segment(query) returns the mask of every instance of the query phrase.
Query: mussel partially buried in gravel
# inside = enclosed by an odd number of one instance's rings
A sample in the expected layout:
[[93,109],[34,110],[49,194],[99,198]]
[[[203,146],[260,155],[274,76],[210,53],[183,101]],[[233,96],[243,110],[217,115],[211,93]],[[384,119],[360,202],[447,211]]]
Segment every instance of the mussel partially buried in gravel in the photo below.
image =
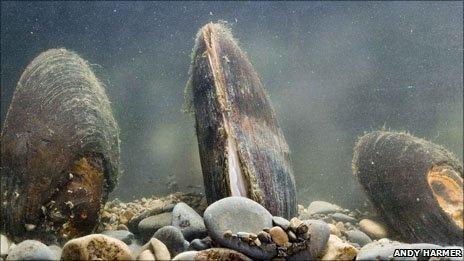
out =
[[101,205],[106,201],[108,194],[116,186],[119,169],[119,132],[103,87],[90,68],[87,62],[74,53],[63,49],[52,49],[41,54],[30,63],[23,73],[18,83],[7,114],[1,137],[1,181],[2,195],[1,228],[16,239],[35,238],[45,241],[63,240],[87,234],[93,230],[98,220]]
[[382,131],[375,131],[367,134],[360,138],[356,145],[353,161],[353,172],[369,197],[389,226],[406,242],[422,242],[447,245],[463,245],[463,166],[450,152],[440,146],[405,133]]
[[209,23],[199,30],[193,49],[189,83],[187,85],[186,96],[189,107],[195,114],[196,128],[207,199],[211,203],[227,196],[242,196],[247,197],[263,205],[274,215],[290,218],[296,214],[296,197],[295,184],[289,154],[289,149],[282,132],[278,125],[276,117],[259,78],[245,55],[237,45],[230,32],[223,24]]

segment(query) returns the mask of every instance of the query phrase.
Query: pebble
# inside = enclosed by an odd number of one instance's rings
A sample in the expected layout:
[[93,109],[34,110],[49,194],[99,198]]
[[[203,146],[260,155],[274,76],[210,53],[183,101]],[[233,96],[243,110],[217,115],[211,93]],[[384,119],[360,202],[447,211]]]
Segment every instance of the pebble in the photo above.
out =
[[330,235],[329,239],[327,243],[327,247],[325,251],[325,253],[322,257],[321,260],[353,260],[356,256],[358,252],[358,250],[353,246],[345,242],[344,242],[338,237],[334,235]]
[[61,258],[62,248],[57,245],[51,245],[47,247],[54,253],[54,254],[56,258],[56,260],[59,260]]
[[388,237],[388,234],[386,228],[381,224],[372,220],[368,219],[362,219],[359,223],[360,230],[362,231],[374,239],[379,239]]
[[7,261],[12,260],[56,260],[57,258],[56,254],[48,247],[44,244],[38,241],[34,240],[25,240],[17,245],[9,251],[8,255],[6,259]]
[[199,252],[200,251],[188,251],[181,253],[176,256],[171,260],[173,261],[192,261],[196,260],[196,257]]
[[138,255],[137,260],[150,261],[155,261],[156,259],[154,255],[149,249],[143,251]]
[[[64,260],[131,260],[132,258],[130,249],[125,243],[117,239],[101,234],[93,234],[82,237],[73,239],[67,242],[63,247],[61,259]],[[98,249],[98,251],[94,250]]]
[[249,256],[258,259],[268,259],[273,258],[276,254],[276,248],[267,247],[264,243],[259,247],[250,245],[242,241],[237,238],[224,236],[225,230],[230,230],[233,234],[241,231],[245,231],[249,233],[258,234],[266,227],[272,227],[272,216],[264,207],[252,200],[244,197],[228,197],[217,201],[210,205],[204,212],[204,221],[209,234],[213,240],[221,245],[231,249],[236,250]]
[[128,245],[132,244],[132,243],[135,239],[135,238],[134,234],[127,230],[112,230],[108,231],[104,231],[100,233],[122,241]]
[[298,239],[294,232],[293,232],[289,230],[290,231],[286,231],[289,239],[291,243],[292,242],[297,242],[298,240]]
[[331,234],[335,235],[339,237],[341,236],[341,232],[338,227],[332,224],[328,224],[330,230],[330,234]]
[[138,224],[138,231],[143,242],[147,242],[154,234],[157,230],[165,226],[168,226],[172,224],[172,213],[170,212],[165,212],[167,213],[162,213],[157,215],[151,216],[144,219]]
[[206,228],[202,217],[192,208],[186,204],[182,202],[177,203],[173,209],[172,216],[172,225],[176,227],[180,228],[186,240],[190,241],[196,238],[202,238],[207,236]]
[[274,226],[278,226],[285,230],[288,230],[290,223],[288,220],[282,217],[276,216],[275,215],[272,219],[273,223]]
[[362,247],[367,244],[372,242],[371,238],[367,235],[364,233],[360,231],[355,229],[356,230],[350,230],[346,231],[343,233],[346,237],[348,241],[358,244],[361,248]]
[[171,256],[175,256],[180,253],[186,251],[189,245],[188,241],[186,241],[180,229],[176,227],[172,226],[165,226],[160,229],[155,233],[153,237],[158,239],[165,244],[169,251],[171,255]]
[[352,217],[342,213],[335,213],[330,215],[331,218],[336,221],[347,222],[356,223],[357,221],[356,219]]
[[273,241],[279,246],[284,246],[289,240],[288,236],[282,228],[278,226],[277,226],[270,228],[269,234],[270,234]]
[[[153,256],[155,261],[156,260],[169,260],[171,257],[170,253],[166,245],[162,242],[156,238],[151,238],[140,250],[141,254],[142,253],[148,250]],[[148,257],[149,259],[149,254],[145,254],[147,259]],[[140,258],[140,254],[138,258],[139,260]]]
[[374,241],[368,244],[361,248],[355,260],[417,260],[415,257],[411,258],[397,258],[393,259],[393,256],[395,249],[412,249],[412,247],[408,244],[403,243],[395,241],[392,241],[386,238],[384,238],[377,241]]
[[298,235],[305,234],[308,230],[308,228],[306,224],[305,224],[299,219],[295,217],[291,219],[289,223],[290,223],[289,225],[290,229]]
[[257,235],[258,238],[261,242],[266,243],[270,243],[272,239],[269,233],[268,233],[264,231],[260,231]]
[[225,260],[244,261],[253,261],[245,255],[244,254],[234,250],[225,248],[211,248],[209,249],[197,252],[195,259],[196,260]]
[[332,204],[328,202],[322,201],[314,201],[310,203],[307,210],[309,214],[310,215],[321,214],[325,214],[329,213],[340,212],[344,210],[340,207],[336,205]]
[[318,258],[323,252],[326,247],[328,241],[330,236],[330,229],[327,223],[319,220],[305,220],[302,222],[308,226],[308,231],[306,234],[306,238],[310,239],[306,249],[298,252],[289,257],[289,260],[313,260]]
[[0,258],[3,258],[7,256],[9,248],[12,243],[5,235],[1,234],[0,235]]
[[207,249],[211,247],[211,245],[206,243],[200,239],[195,239],[190,242],[189,249],[197,250],[203,250]]

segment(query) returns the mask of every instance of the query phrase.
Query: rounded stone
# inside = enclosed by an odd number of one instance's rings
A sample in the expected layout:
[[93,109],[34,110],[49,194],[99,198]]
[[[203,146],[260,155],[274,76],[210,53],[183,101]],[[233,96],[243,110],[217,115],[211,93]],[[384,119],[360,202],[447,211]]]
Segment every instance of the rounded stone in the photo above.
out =
[[264,227],[272,227],[272,216],[264,207],[252,200],[244,197],[228,197],[217,201],[210,205],[204,212],[204,219],[206,227],[212,239],[221,245],[238,251],[256,259],[268,259],[272,258],[277,254],[275,249],[259,247],[250,245],[241,241],[237,238],[229,237],[224,237],[224,232],[229,230],[234,234],[241,231],[256,234],[260,233]]
[[143,251],[138,255],[137,260],[144,261],[155,261],[156,259],[152,252],[148,249]]
[[342,241],[341,239],[334,235],[330,235],[325,252],[321,259],[322,260],[353,260],[356,256],[358,252],[358,250],[353,246],[347,243]]
[[107,230],[109,231],[104,231],[100,233],[122,241],[128,245],[132,244],[132,243],[135,239],[135,238],[134,234],[127,230]]
[[[62,255],[61,259],[68,260],[128,260],[132,259],[131,252],[128,246],[123,242],[119,240],[105,235],[99,234],[92,234],[86,236],[70,240],[64,246],[62,251]],[[94,250],[98,249],[98,251]]]
[[335,213],[330,215],[330,217],[336,221],[345,222],[356,223],[357,221],[356,219],[352,217],[342,213]]
[[138,231],[143,241],[144,242],[148,241],[154,234],[157,230],[165,226],[168,226],[172,224],[172,213],[170,212],[164,212],[166,213],[157,214],[159,215],[150,216],[142,220],[138,225]]
[[[152,254],[156,261],[157,260],[169,260],[171,257],[170,253],[167,247],[164,243],[159,240],[155,238],[151,238],[149,242],[148,242],[143,246],[141,248],[138,252],[142,253],[148,250]],[[147,259],[149,256],[147,253],[146,255]]]
[[291,222],[286,219],[282,217],[274,216],[272,220],[274,225],[277,226],[281,227],[282,229],[287,230],[289,227],[290,223]]
[[367,244],[373,241],[371,239],[369,236],[362,232],[358,230],[347,230],[349,231],[345,231],[344,234],[346,236],[347,240],[353,243],[355,243],[362,247]]
[[273,241],[279,246],[284,246],[289,240],[288,236],[282,228],[278,226],[274,226],[276,227],[272,227],[269,231],[269,235],[270,234]]
[[17,245],[9,251],[8,255],[6,259],[7,260],[56,260],[57,258],[56,254],[48,247],[44,244],[38,241],[34,240],[25,240]]
[[306,233],[306,237],[309,241],[308,247],[304,250],[296,253],[288,258],[290,260],[313,260],[320,256],[323,252],[326,247],[328,241],[330,236],[330,229],[327,223],[319,220],[303,220],[303,223],[308,226],[308,232]]
[[[372,242],[368,244],[361,248],[357,255],[356,260],[390,260],[394,253],[395,249],[412,249],[412,247],[408,244],[403,243],[395,241],[392,241],[385,238],[380,240]],[[413,258],[403,258],[400,260],[417,260],[414,256]]]
[[195,260],[224,260],[245,261],[253,261],[245,255],[244,254],[234,250],[225,248],[210,248],[210,249],[199,251],[196,256]]
[[340,207],[334,204],[328,202],[322,201],[312,201],[308,207],[307,212],[310,214],[308,215],[323,214],[338,212],[342,211],[344,210]]
[[197,251],[187,251],[179,254],[172,259],[172,261],[192,261],[196,260],[196,257],[199,252]]
[[186,204],[182,202],[176,204],[172,212],[172,225],[179,228],[182,232],[186,240],[190,241],[196,238],[204,238],[207,234],[206,228],[202,217],[192,208]]
[[200,239],[196,239],[192,240],[189,246],[190,249],[200,251],[198,250],[203,250],[207,249],[211,247],[211,245],[204,242]]
[[153,237],[159,240],[165,244],[169,251],[171,255],[171,256],[175,256],[180,253],[185,251],[187,248],[189,244],[185,239],[180,229],[176,227],[172,226],[166,226],[161,228],[155,233]]
[[359,223],[360,230],[362,231],[374,239],[379,239],[388,237],[388,234],[386,228],[381,224],[372,220],[368,219],[362,219]]
[[0,235],[0,258],[4,258],[8,255],[9,249],[12,243],[5,235],[1,234]]

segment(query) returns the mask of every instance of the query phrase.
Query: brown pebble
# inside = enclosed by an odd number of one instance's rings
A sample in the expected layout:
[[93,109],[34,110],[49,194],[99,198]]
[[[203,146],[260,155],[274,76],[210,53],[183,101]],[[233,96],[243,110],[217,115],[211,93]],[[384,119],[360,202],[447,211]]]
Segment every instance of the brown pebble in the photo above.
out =
[[259,238],[255,238],[253,242],[254,242],[255,245],[259,247],[260,245],[261,247],[261,240],[260,242]]
[[309,229],[307,225],[299,219],[295,217],[290,220],[290,229],[298,235],[305,234],[308,230]]
[[225,230],[223,234],[224,238],[228,238],[232,237],[233,234],[231,230]]
[[127,226],[123,224],[119,224],[117,227],[117,230],[129,230]]
[[269,230],[269,234],[270,234],[273,241],[279,246],[284,246],[285,244],[285,243],[289,242],[289,240],[288,236],[285,232],[281,227],[275,226]]
[[271,237],[268,233],[264,231],[260,231],[257,236],[260,241],[264,243],[268,243],[271,242]]

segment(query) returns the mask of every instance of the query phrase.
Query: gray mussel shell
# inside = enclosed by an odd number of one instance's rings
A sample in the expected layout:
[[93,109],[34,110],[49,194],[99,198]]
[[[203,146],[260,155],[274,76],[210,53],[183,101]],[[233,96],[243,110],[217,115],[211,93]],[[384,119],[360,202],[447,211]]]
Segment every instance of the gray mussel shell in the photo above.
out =
[[245,184],[246,196],[261,204],[274,215],[290,218],[296,214],[296,194],[295,183],[289,155],[289,149],[260,79],[245,55],[240,49],[227,28],[222,23],[210,23],[201,28],[198,33],[192,55],[192,62],[190,70],[190,78],[186,91],[186,97],[190,110],[194,112],[196,121],[196,129],[207,199],[211,203],[225,197],[231,196],[231,186],[229,174],[230,154],[235,154],[243,180]]
[[[27,66],[18,83],[3,127],[1,139],[2,168],[1,169],[2,201],[1,228],[14,237],[42,238],[47,234],[54,234],[44,224],[44,206],[60,194],[73,177],[68,173],[71,166],[77,161],[85,157],[99,162],[104,178],[101,190],[101,205],[105,202],[109,192],[116,186],[119,172],[119,130],[111,110],[109,101],[102,85],[90,68],[88,63],[76,54],[64,49],[52,49],[42,53]],[[76,199],[75,203],[84,202],[89,199],[84,196]],[[84,228],[89,231],[94,228]]]

